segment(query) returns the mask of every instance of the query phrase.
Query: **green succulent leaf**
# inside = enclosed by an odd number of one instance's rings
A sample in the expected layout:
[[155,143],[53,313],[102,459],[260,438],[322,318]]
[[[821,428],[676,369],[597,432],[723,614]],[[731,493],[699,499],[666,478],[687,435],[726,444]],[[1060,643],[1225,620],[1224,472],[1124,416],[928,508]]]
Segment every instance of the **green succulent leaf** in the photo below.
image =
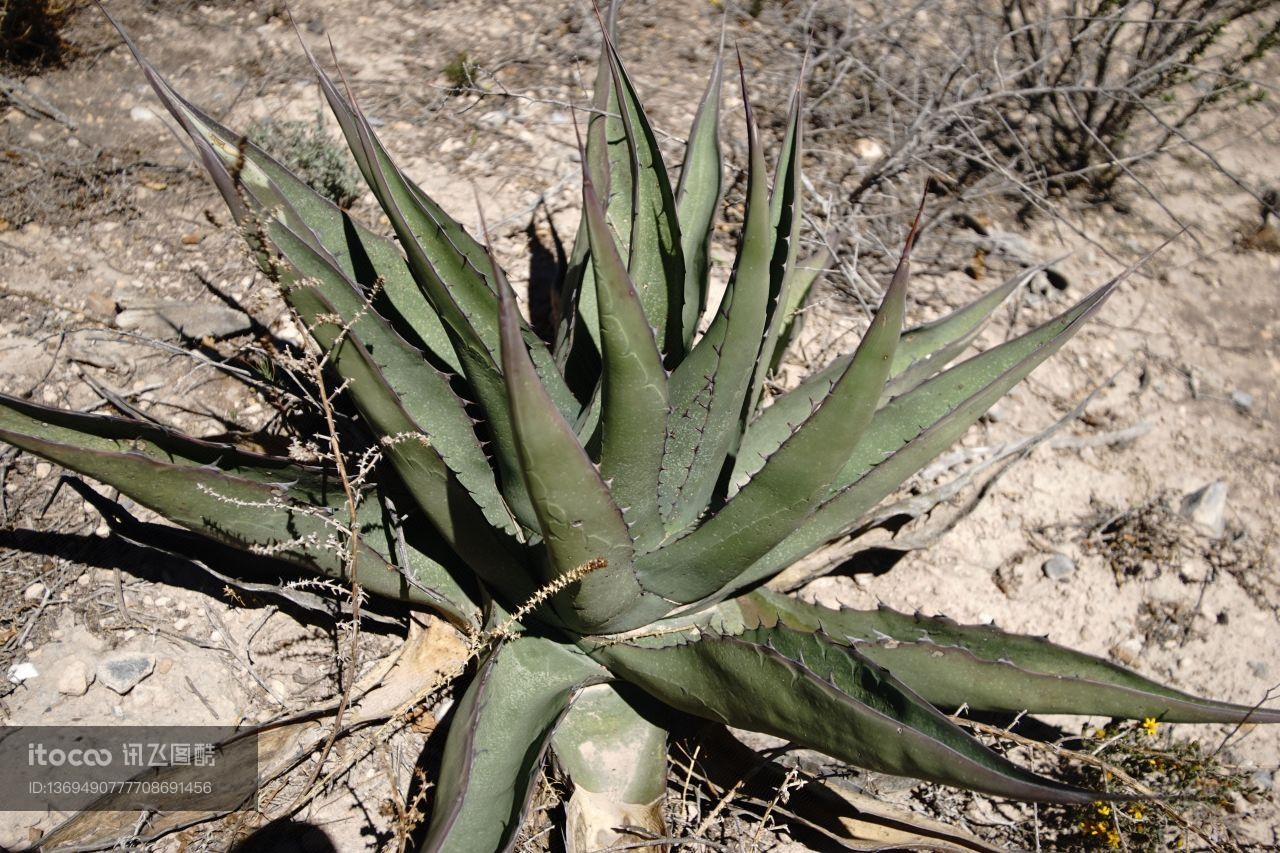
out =
[[683,342],[685,351],[692,345],[699,321],[707,305],[710,264],[710,245],[717,213],[723,194],[723,160],[719,138],[720,105],[723,76],[723,30],[720,49],[705,93],[697,111],[690,132],[676,194],[676,202],[681,231],[686,279],[683,301]]
[[[584,165],[606,207],[606,217],[617,247],[624,257],[629,257],[633,210],[633,178],[626,129],[622,118],[607,47],[602,47],[595,78]],[[571,387],[584,399],[593,395],[599,380],[599,323],[595,283],[595,263],[591,256],[584,210],[561,292],[562,314],[555,345],[556,361]],[[608,5],[602,28],[606,40],[616,40],[618,0]]]
[[[770,372],[777,371],[788,348],[798,336],[803,325],[802,310],[816,282],[832,262],[833,256],[828,248],[824,247],[812,255],[794,265],[789,274],[789,280],[783,289],[785,298],[780,308],[781,325],[769,367]],[[899,361],[902,350],[907,341],[908,332],[904,332],[895,355],[895,364]]]
[[[193,439],[153,425],[118,418],[71,413],[0,395],[0,440],[117,488],[124,494],[179,525],[242,549],[259,551],[302,568],[342,580],[349,580],[346,544],[341,532],[347,513],[345,492],[332,473],[238,450],[232,446]],[[464,624],[474,623],[477,609],[447,569],[417,549],[397,555],[392,531],[386,528],[381,501],[371,494],[359,504],[360,533],[354,566],[361,584],[376,594],[430,605]],[[401,572],[411,573],[415,583],[409,583]]]
[[576,696],[570,709],[553,735],[552,746],[557,761],[575,786],[595,793],[611,795],[627,804],[647,804],[660,800],[666,788],[666,752],[667,732],[647,719],[636,707],[636,700],[645,697],[628,695],[639,692],[625,684],[599,684],[585,688]]
[[853,529],[866,512],[964,434],[1006,392],[1064,344],[1093,313],[1097,311],[1123,279],[1123,274],[1102,286],[1067,311],[1034,330],[961,363],[886,405],[873,419],[865,437],[835,480],[835,491],[790,535],[722,590],[722,595],[771,577],[795,561]]
[[[500,370],[496,284],[473,265],[470,254],[455,249],[453,231],[462,229],[429,202],[425,194],[409,181],[392,162],[360,110],[339,92],[335,84],[308,52],[323,91],[348,140],[359,166],[396,232],[418,284],[441,317],[493,435],[499,467],[509,504],[523,523],[532,524],[531,512],[517,472],[515,442]],[[564,417],[577,417],[579,405],[560,375],[550,354],[521,319],[518,327],[551,398]]]
[[[946,366],[970,344],[991,312],[1028,277],[1026,273],[1014,277],[968,305],[936,321],[903,331],[894,359],[884,397],[900,396],[911,390]],[[730,492],[736,491],[809,414],[817,403],[826,397],[853,357],[849,354],[838,357],[790,391],[776,398],[748,425],[737,460]],[[797,269],[810,267],[807,261]]]
[[637,293],[608,228],[605,212],[589,175],[584,175],[584,206],[596,276],[602,349],[601,434],[600,473],[610,484],[613,497],[623,509],[636,545],[644,549],[662,537],[662,527],[658,509],[657,490],[667,423],[668,401],[667,376],[658,347]]
[[732,636],[703,631],[695,638],[648,637],[601,646],[592,654],[615,672],[680,710],[734,726],[769,733],[867,769],[919,778],[1018,799],[1062,803],[1086,803],[1099,798],[1099,794],[1061,785],[1023,770],[980,744],[884,669],[864,657],[855,647],[834,643],[821,634],[778,626],[747,628]]
[[475,529],[452,534],[455,518],[465,518],[469,513],[459,509],[457,494],[440,494],[422,479],[440,480],[442,463],[483,512],[488,525],[516,538],[521,533],[500,492],[492,468],[477,439],[471,417],[450,386],[448,378],[424,360],[420,352],[399,337],[336,267],[331,259],[279,222],[268,223],[268,241],[280,249],[289,268],[274,271],[286,288],[285,295],[348,385],[348,392],[369,423],[384,440],[384,449],[438,527],[445,531],[453,544],[463,535],[477,536]]
[[579,688],[606,679],[609,674],[576,650],[545,639],[525,636],[499,646],[484,660],[456,709],[445,746],[428,835],[422,848],[425,853],[475,853],[479,851],[506,851],[512,848],[524,817],[542,759],[553,731]]
[[1015,291],[1029,280],[1039,269],[1031,269],[1015,275],[965,306],[939,319],[904,332],[887,391],[890,396],[898,396],[914,388],[940,371],[968,347],[997,308]]
[[741,426],[744,430],[758,408],[767,375],[771,367],[773,353],[777,349],[784,318],[784,306],[790,299],[789,288],[793,282],[792,272],[798,255],[803,185],[801,174],[802,142],[801,112],[802,108],[801,88],[798,83],[793,94],[782,150],[777,166],[770,205],[770,212],[774,236],[773,256],[770,265],[769,317],[754,374],[747,405],[743,410]]
[[[625,519],[599,472],[586,453],[574,431],[557,410],[538,377],[519,332],[516,299],[500,270],[493,268],[499,285],[502,343],[502,363],[519,452],[520,469],[537,518],[552,577],[566,576],[594,561],[606,560],[606,565],[573,584],[557,601],[565,603],[556,610],[569,625],[588,632],[616,630],[615,619],[633,613],[643,598],[660,612],[667,606],[642,591],[633,573],[634,545]],[[644,619],[656,618],[650,612]]]
[[742,75],[750,157],[745,219],[742,242],[726,292],[709,329],[670,376],[671,415],[659,499],[668,534],[680,533],[696,521],[710,502],[729,454],[736,449],[742,414],[766,327],[770,282],[770,266],[774,243],[765,163]]
[[832,609],[805,603],[762,587],[734,601],[745,623],[780,624],[799,631],[820,631],[839,642],[852,643],[863,656],[884,667],[934,705],[949,708],[966,706],[975,711],[1081,714],[1187,723],[1280,723],[1280,710],[1243,706],[1209,700],[1171,689],[1102,659],[1053,644],[1043,638],[1010,634],[990,626],[962,625],[945,618],[902,614],[883,607],[873,611]]
[[642,586],[660,595],[688,604],[716,591],[792,533],[819,502],[826,498],[838,471],[863,438],[881,396],[901,330],[909,277],[910,255],[916,231],[913,227],[890,285],[876,315],[848,367],[822,402],[728,503],[689,534],[640,559],[637,568]]
[[444,362],[451,370],[461,369],[441,321],[421,293],[399,249],[392,242],[361,225],[245,137],[232,132],[174,91],[144,56],[127,34],[115,25],[161,101],[205,155],[211,154],[222,169],[209,168],[215,182],[240,223],[250,214],[261,221],[273,218],[273,213],[285,209],[288,226],[308,235],[308,239],[322,248],[346,279],[359,284],[361,291],[375,297],[375,287],[385,292],[389,317],[399,333]]
[[[628,270],[650,325],[662,335],[662,348],[671,364],[678,363],[684,352],[684,335],[682,322],[685,285],[684,257],[674,196],[657,141],[636,93],[611,40],[606,37],[604,49],[608,57],[625,138],[631,175],[632,201],[631,232],[628,244]],[[610,185],[610,195],[618,189]]]

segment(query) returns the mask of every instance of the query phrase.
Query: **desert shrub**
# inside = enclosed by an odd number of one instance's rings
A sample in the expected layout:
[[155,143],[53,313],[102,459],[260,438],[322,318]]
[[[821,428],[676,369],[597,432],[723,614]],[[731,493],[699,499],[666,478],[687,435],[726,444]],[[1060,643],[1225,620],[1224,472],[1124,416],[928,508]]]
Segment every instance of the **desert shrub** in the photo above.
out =
[[289,166],[312,188],[343,208],[349,207],[360,195],[360,181],[341,149],[327,137],[320,122],[286,121],[265,122],[249,132],[250,139]]
[[866,3],[820,2],[802,22],[814,35],[813,73],[810,84],[817,138],[841,139],[875,138],[883,142],[884,156],[856,164],[848,195],[856,203],[902,171],[927,166],[953,189],[996,180],[1040,195],[1082,187],[1107,197],[1135,164],[1183,143],[1194,145],[1192,121],[1208,111],[1265,94],[1266,87],[1249,79],[1280,41],[1280,6],[1270,0],[1082,0],[1071,2],[961,0],[957,5],[928,2],[911,6],[872,0]]
[[473,88],[475,84],[475,74],[477,70],[477,66],[466,51],[459,51],[453,55],[442,72],[449,86],[450,94],[457,94],[467,89]]

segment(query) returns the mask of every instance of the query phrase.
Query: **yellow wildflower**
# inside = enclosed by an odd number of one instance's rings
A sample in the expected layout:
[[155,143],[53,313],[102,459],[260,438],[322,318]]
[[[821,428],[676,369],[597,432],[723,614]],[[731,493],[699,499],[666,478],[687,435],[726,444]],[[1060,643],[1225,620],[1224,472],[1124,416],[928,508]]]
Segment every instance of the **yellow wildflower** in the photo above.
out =
[[1143,720],[1142,725],[1143,728],[1148,737],[1153,737],[1157,734],[1159,723],[1154,717],[1148,717]]

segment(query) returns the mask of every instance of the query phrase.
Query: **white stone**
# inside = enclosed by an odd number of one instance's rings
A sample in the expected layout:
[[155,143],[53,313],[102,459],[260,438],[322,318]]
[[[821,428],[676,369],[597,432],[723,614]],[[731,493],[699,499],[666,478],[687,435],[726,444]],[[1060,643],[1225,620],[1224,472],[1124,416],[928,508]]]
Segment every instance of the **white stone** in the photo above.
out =
[[1180,510],[1181,515],[1203,528],[1214,537],[1221,536],[1225,531],[1225,515],[1228,487],[1226,483],[1219,480],[1210,483],[1186,495],[1183,499]]
[[10,682],[16,684],[35,678],[39,676],[39,672],[35,665],[29,662],[24,662],[18,664],[12,665],[9,670],[8,677]]
[[1076,572],[1076,563],[1064,554],[1055,554],[1044,562],[1042,570],[1046,577],[1056,581],[1065,581]]

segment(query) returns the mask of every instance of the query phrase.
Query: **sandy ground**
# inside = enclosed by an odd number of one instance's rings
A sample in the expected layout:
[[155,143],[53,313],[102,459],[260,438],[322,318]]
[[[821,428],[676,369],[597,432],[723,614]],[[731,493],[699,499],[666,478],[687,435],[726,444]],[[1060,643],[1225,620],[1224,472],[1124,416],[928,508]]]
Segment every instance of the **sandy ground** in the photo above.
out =
[[[1127,214],[1101,207],[1065,211],[1072,228],[1044,218],[1016,228],[1045,259],[1065,254],[1068,293],[1021,294],[978,343],[983,347],[1054,312],[1187,225],[1188,231],[1130,278],[1096,322],[966,437],[965,447],[995,448],[1047,426],[1107,379],[1086,413],[998,480],[978,507],[931,549],[910,553],[888,573],[865,572],[856,563],[807,587],[801,595],[860,607],[881,603],[1035,634],[1120,662],[1185,690],[1253,705],[1280,684],[1277,553],[1280,483],[1275,437],[1280,411],[1277,324],[1279,255],[1237,247],[1257,226],[1256,201],[1192,156],[1161,159],[1147,179],[1160,203],[1134,191]],[[170,133],[138,69],[96,13],[86,12],[70,31],[81,52],[68,66],[21,78],[27,95],[57,107],[65,122],[10,107],[0,115],[0,146],[13,165],[0,200],[0,389],[71,409],[111,411],[110,395],[165,423],[201,436],[262,427],[275,413],[207,364],[146,340],[156,331],[121,318],[162,302],[195,312],[209,353],[231,354],[254,343],[231,301],[283,332],[283,313],[262,278],[252,273],[214,191]],[[0,460],[4,488],[2,668],[29,663],[38,674],[0,687],[0,720],[7,724],[258,722],[311,708],[334,697],[338,642],[330,621],[229,589],[184,562],[121,542],[49,464],[7,450]],[[546,234],[546,212],[564,234],[576,224],[577,168],[569,103],[587,98],[599,36],[584,3],[541,8],[467,0],[425,12],[409,2],[312,0],[293,8],[304,35],[317,46],[329,37],[355,90],[406,169],[464,222],[472,222],[476,189],[518,286],[528,275],[526,227]],[[133,0],[110,4],[149,55],[192,98],[235,127],[271,117],[311,120],[321,106],[287,21],[270,3],[156,5]],[[637,6],[624,21],[624,47],[660,130],[678,140],[687,130],[719,28],[714,8],[655,1]],[[1243,842],[1277,845],[1276,785],[1280,731],[1177,726],[1176,737],[1201,739],[1210,750],[1230,734],[1220,758],[1242,768],[1260,791],[1217,812]],[[394,771],[372,765],[301,815],[343,852],[391,844],[388,776],[405,785],[414,756],[397,753]],[[764,89],[784,92],[801,47],[770,36],[773,18],[732,24]],[[862,322],[857,306],[830,281],[820,285],[797,362],[821,363],[826,345]],[[940,261],[922,264],[912,309],[915,320],[936,316],[989,286]],[[1230,170],[1258,184],[1277,181],[1277,146],[1242,132],[1214,152]],[[1226,485],[1220,531],[1179,517],[1183,497],[1213,482]],[[0,814],[0,847],[25,843],[57,823],[58,815]],[[96,677],[108,662],[132,656],[147,661],[148,675],[122,695]],[[957,818],[970,829],[1013,845],[1017,820],[969,808]],[[491,96],[450,95],[445,67],[465,54]],[[371,629],[362,637],[364,667],[398,644],[400,631]],[[190,829],[161,849],[222,849],[217,836]],[[942,259],[957,235],[942,229],[924,236],[918,253]],[[726,94],[727,136],[737,136],[739,96]],[[1051,578],[1044,566],[1056,554],[1070,559],[1066,576]],[[1268,115],[1256,108],[1226,117],[1244,126]],[[817,157],[809,173],[821,188],[824,164]],[[767,129],[784,107],[764,106]]]

